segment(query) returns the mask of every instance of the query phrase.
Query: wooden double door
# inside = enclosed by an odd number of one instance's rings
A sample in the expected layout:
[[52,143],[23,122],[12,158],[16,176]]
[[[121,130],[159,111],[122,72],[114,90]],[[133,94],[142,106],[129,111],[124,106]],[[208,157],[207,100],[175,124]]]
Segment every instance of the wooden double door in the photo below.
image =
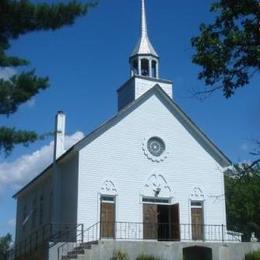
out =
[[143,239],[154,239],[162,241],[179,241],[180,239],[179,211],[179,204],[171,205],[144,204],[143,205]]

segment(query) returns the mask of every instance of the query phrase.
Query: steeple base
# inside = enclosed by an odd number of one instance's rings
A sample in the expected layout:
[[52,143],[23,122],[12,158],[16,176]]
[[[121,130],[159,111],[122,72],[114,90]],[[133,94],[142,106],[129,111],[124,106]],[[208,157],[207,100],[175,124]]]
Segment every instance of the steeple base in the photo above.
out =
[[117,90],[118,96],[118,111],[119,111],[138,98],[150,89],[154,87],[155,85],[159,85],[166,93],[171,99],[172,97],[172,87],[173,85],[171,81],[152,78],[148,77],[138,76],[133,76],[133,77],[129,79],[126,83]]

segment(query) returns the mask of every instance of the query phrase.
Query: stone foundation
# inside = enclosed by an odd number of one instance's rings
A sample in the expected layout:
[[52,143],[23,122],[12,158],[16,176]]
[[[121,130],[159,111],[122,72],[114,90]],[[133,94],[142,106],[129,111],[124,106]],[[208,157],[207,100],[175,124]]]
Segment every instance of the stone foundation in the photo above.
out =
[[[77,260],[78,259],[83,260],[110,260],[113,254],[113,252],[119,250],[123,252],[128,254],[129,260],[135,260],[139,255],[144,254],[151,255],[157,257],[162,260],[187,260],[192,259],[206,260],[210,259],[215,260],[245,260],[245,254],[251,251],[260,250],[260,243],[208,243],[174,242],[165,242],[139,241],[135,242],[123,241],[100,241],[98,244],[93,246],[92,249],[86,251],[84,256],[78,256]],[[189,247],[198,248],[203,250],[204,247],[209,249],[205,251],[210,251],[212,255],[212,258],[207,256],[205,259],[195,258],[191,258],[188,256],[184,259],[183,253],[183,249]],[[50,260],[56,260],[55,258]]]

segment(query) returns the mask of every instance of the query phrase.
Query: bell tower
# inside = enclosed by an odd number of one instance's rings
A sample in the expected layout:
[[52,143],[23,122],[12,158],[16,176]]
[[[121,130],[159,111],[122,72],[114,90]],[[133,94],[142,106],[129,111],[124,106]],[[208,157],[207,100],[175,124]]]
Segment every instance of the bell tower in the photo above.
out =
[[160,79],[159,74],[159,56],[155,50],[149,38],[147,26],[146,13],[145,4],[145,0],[141,0],[141,13],[140,30],[140,34],[139,39],[136,46],[131,54],[129,58],[130,70],[130,79],[117,90],[118,94],[118,110],[122,109],[145,93],[156,85],[159,85],[172,99],[172,82],[167,80]]

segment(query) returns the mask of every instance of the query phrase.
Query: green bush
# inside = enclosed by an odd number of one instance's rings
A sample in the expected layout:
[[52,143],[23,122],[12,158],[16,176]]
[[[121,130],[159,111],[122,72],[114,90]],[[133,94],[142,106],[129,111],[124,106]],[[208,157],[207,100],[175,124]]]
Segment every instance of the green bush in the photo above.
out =
[[251,252],[247,254],[246,253],[245,260],[260,260],[260,251],[253,251],[255,252]]
[[113,253],[113,258],[112,256],[111,260],[128,260],[128,255],[120,250],[115,251]]
[[141,255],[139,256],[138,256],[136,260],[161,260],[158,258],[153,256],[145,255]]

